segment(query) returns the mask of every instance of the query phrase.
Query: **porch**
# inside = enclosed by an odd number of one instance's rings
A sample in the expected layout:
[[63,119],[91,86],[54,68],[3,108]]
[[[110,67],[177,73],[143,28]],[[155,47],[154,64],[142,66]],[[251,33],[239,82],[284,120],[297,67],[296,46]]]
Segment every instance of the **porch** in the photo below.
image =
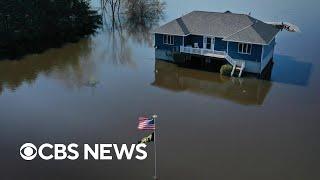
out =
[[228,54],[224,51],[219,51],[211,49],[198,48],[194,48],[191,46],[180,46],[180,52],[182,53],[193,54],[197,55],[210,57],[219,58],[225,59],[227,55]]
[[218,58],[224,59],[228,61],[233,67],[231,74],[232,77],[234,73],[237,69],[239,72],[239,77],[240,77],[245,67],[245,61],[241,60],[236,60],[230,57],[227,52],[223,51],[220,51],[212,49],[201,48],[197,48],[190,46],[180,46],[180,53],[184,53],[189,54],[202,56]]

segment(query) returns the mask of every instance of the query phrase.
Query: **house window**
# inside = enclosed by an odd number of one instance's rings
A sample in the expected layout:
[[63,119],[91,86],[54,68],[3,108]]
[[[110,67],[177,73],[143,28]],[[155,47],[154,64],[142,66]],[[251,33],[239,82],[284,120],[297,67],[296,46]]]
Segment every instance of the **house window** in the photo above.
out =
[[251,54],[252,46],[251,44],[241,43],[239,43],[238,48],[238,52],[242,54]]
[[208,37],[206,39],[207,44],[206,42],[206,48],[208,49],[212,49],[212,43],[211,45],[212,42],[211,41],[212,39]]
[[164,35],[163,42],[164,44],[173,45],[174,45],[174,36],[168,35]]

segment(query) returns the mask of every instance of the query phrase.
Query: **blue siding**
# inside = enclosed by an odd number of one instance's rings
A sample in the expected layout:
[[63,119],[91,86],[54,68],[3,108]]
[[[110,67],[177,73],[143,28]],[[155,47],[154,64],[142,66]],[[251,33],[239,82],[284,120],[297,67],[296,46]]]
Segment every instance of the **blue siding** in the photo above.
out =
[[[248,61],[259,62],[261,62],[262,49],[263,45],[258,45],[252,44],[252,50],[251,54],[244,54],[238,53],[238,43],[236,42],[229,42],[229,46],[227,42],[222,40],[222,38],[215,38],[215,42],[214,46],[215,50],[222,51],[228,51],[229,56],[233,58],[234,59],[240,59]],[[179,47],[183,45],[183,38],[185,38],[185,46],[189,45],[193,47],[194,43],[198,43],[199,47],[203,49],[203,36],[194,35],[190,35],[185,37],[179,36],[174,36],[174,45],[168,45],[163,43],[163,34],[155,34],[155,45],[159,50],[172,51],[179,51]],[[264,46],[265,50],[264,51],[263,57],[265,57],[269,55],[271,51],[273,51],[275,43],[275,39],[268,46]]]
[[215,38],[215,42],[214,49],[218,51],[227,51],[227,42],[222,40],[222,38]]
[[261,59],[262,49],[262,45],[257,45],[253,44],[251,54],[244,54],[238,53],[238,43],[236,42],[229,42],[228,48],[228,52],[229,56],[233,58],[234,59],[239,59],[251,61],[259,61],[260,63]]
[[264,51],[263,58],[265,58],[274,50],[275,44],[275,38],[269,45],[265,46],[264,47]]
[[190,36],[185,37],[185,46],[189,45],[192,46],[195,44],[193,43],[198,43],[199,47],[199,48],[203,48],[203,36],[193,35],[188,35]]
[[181,36],[174,36],[174,45],[168,45],[163,43],[163,36],[165,35],[161,34],[155,34],[155,45],[158,49],[172,51],[177,51],[179,48],[183,43],[183,37]]
[[272,40],[270,44],[268,45],[263,46],[263,53],[261,62],[260,67],[260,71],[264,71],[263,70],[267,65],[270,61],[272,59],[275,45],[275,40],[276,39]]

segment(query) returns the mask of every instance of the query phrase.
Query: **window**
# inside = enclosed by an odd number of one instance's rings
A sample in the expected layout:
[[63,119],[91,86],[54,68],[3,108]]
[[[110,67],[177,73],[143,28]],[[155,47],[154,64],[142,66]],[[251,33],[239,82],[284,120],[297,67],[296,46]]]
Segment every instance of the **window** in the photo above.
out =
[[207,37],[206,40],[207,43],[206,46],[207,49],[211,49],[212,44],[211,43],[211,38]]
[[164,44],[173,45],[174,45],[174,36],[168,35],[164,35],[163,39],[164,37],[163,42]]
[[251,54],[252,46],[251,44],[239,43],[238,48],[238,52],[242,54]]

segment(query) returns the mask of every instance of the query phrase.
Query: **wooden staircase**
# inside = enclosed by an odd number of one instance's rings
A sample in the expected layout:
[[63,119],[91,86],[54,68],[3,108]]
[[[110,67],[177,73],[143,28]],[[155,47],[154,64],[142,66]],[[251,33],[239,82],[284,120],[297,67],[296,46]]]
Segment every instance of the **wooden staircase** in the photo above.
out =
[[225,58],[233,67],[233,68],[230,75],[231,77],[235,75],[233,74],[236,72],[238,72],[238,77],[241,77],[243,71],[245,67],[245,61],[237,60],[235,60],[228,55],[226,54]]
[[233,63],[233,68],[231,74],[232,77],[237,70],[238,72],[238,77],[241,77],[243,71],[245,67],[245,62],[243,61],[237,61],[234,65]]

